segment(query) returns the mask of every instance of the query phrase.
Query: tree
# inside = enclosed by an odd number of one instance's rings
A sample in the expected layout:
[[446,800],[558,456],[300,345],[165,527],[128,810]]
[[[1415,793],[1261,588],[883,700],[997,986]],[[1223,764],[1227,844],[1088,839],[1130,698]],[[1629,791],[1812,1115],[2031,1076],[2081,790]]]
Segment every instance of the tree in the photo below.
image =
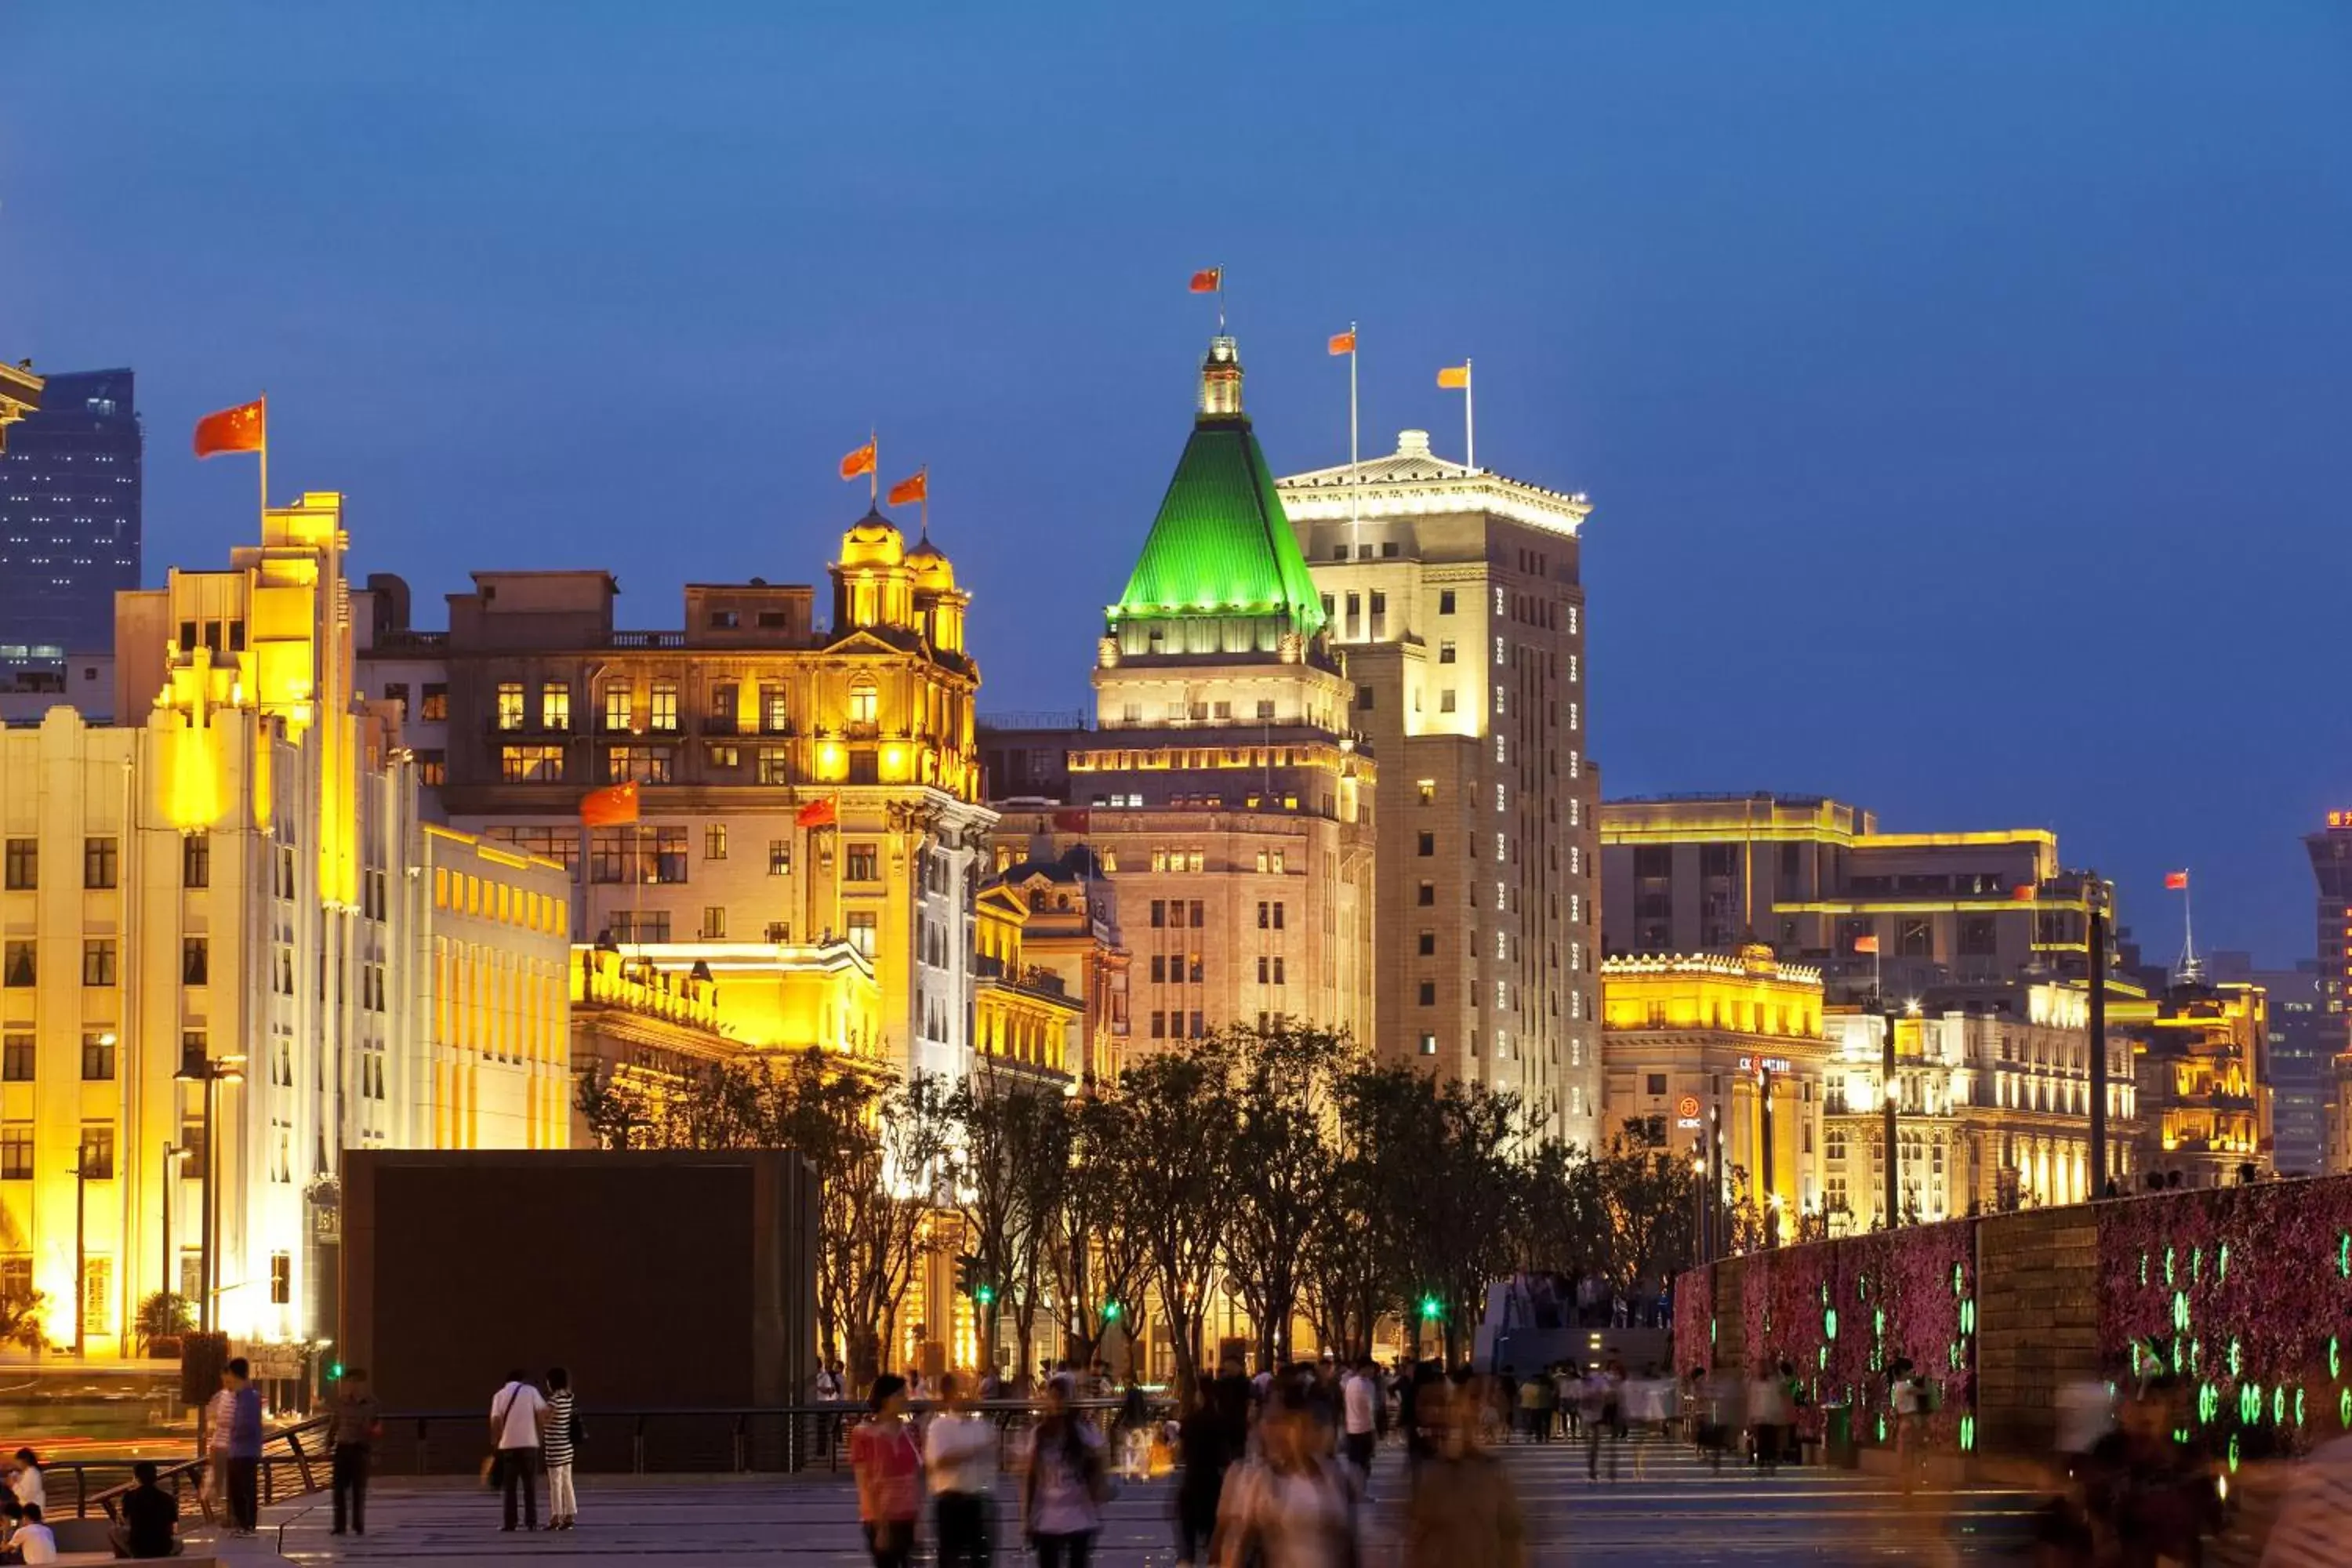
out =
[[1416,1076],[1357,1060],[1338,1074],[1333,1084],[1332,1151],[1325,1212],[1309,1235],[1300,1263],[1307,1308],[1320,1340],[1352,1355],[1369,1353],[1377,1322],[1384,1312],[1402,1309],[1409,1284],[1407,1228],[1394,1192],[1406,1152],[1391,1142],[1400,1128],[1391,1108],[1400,1093],[1416,1092]]
[[1212,1055],[1228,1075],[1223,1092],[1234,1115],[1219,1258],[1228,1282],[1255,1324],[1260,1364],[1273,1366],[1288,1360],[1291,1322],[1301,1298],[1307,1249],[1316,1230],[1349,1218],[1331,1212],[1336,1152],[1328,1128],[1333,1113],[1333,1079],[1349,1058],[1345,1036],[1282,1020],[1262,1028],[1234,1027],[1218,1038]]
[[[1142,1300],[1150,1270],[1145,1228],[1139,1211],[1150,1198],[1138,1189],[1127,1154],[1133,1142],[1128,1105],[1118,1095],[1087,1089],[1073,1101],[1069,1161],[1066,1168],[1061,1200],[1053,1215],[1048,1258],[1061,1324],[1071,1358],[1081,1365],[1091,1360],[1111,1321],[1118,1321],[1132,1347],[1146,1344],[1146,1319]],[[1106,1311],[1116,1304],[1116,1319]]]
[[1067,1099],[1055,1089],[997,1069],[992,1059],[984,1056],[948,1100],[947,1113],[961,1141],[950,1160],[956,1174],[956,1196],[991,1302],[974,1302],[983,1366],[996,1364],[994,1336],[1001,1310],[1010,1307],[1018,1337],[1018,1365],[1024,1373],[1032,1363],[1035,1315],[1042,1303],[1042,1285],[1070,1169],[1073,1120]]
[[193,1303],[186,1298],[170,1291],[154,1291],[141,1301],[135,1321],[135,1332],[143,1354],[152,1353],[152,1347],[158,1340],[178,1337],[194,1330],[197,1324]]
[[912,1280],[928,1218],[946,1203],[943,1175],[950,1142],[945,1085],[924,1074],[906,1080],[873,1065],[814,1049],[729,1061],[656,1087],[590,1073],[580,1079],[576,1101],[600,1145],[608,1148],[789,1148],[810,1164],[818,1182],[817,1309],[823,1352],[845,1360],[860,1387],[878,1371],[887,1338]]
[[1649,1281],[1685,1267],[1696,1254],[1695,1226],[1701,1182],[1687,1162],[1659,1142],[1620,1131],[1594,1165],[1603,1243],[1596,1266],[1601,1274],[1623,1285]]
[[1128,1068],[1118,1096],[1124,1147],[1119,1151],[1135,1198],[1120,1205],[1126,1223],[1139,1236],[1173,1346],[1180,1402],[1188,1401],[1199,1384],[1199,1340],[1227,1215],[1226,1188],[1232,1175],[1237,1108],[1230,1089],[1231,1068],[1223,1042],[1215,1037],[1182,1042]]

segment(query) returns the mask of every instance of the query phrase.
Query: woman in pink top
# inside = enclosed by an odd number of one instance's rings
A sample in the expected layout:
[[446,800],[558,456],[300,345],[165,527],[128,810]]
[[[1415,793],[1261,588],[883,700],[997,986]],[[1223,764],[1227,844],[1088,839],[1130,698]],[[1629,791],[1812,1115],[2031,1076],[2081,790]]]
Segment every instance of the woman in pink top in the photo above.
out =
[[886,1373],[877,1378],[869,1400],[872,1415],[851,1433],[850,1451],[858,1495],[860,1517],[875,1568],[905,1568],[913,1551],[920,1495],[921,1454],[907,1418],[906,1382],[901,1377]]

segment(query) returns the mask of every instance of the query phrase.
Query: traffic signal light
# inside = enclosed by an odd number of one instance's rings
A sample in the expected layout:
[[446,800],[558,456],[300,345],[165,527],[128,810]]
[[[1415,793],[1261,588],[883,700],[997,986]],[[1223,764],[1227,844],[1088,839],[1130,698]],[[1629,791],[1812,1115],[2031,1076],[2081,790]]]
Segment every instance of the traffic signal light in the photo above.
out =
[[992,1284],[983,1281],[976,1284],[972,1291],[973,1298],[978,1304],[984,1307],[992,1305],[996,1298],[996,1290]]
[[1420,1302],[1420,1314],[1425,1320],[1434,1320],[1443,1316],[1443,1309],[1439,1297],[1433,1293],[1424,1295]]
[[341,1381],[344,1374],[344,1364],[339,1361],[330,1363],[327,1369],[327,1375],[330,1381]]
[[970,1297],[976,1296],[980,1288],[980,1260],[973,1255],[960,1255],[957,1260],[957,1292]]
[[1102,1317],[1106,1322],[1117,1321],[1122,1315],[1121,1304],[1115,1300],[1107,1300],[1102,1310]]

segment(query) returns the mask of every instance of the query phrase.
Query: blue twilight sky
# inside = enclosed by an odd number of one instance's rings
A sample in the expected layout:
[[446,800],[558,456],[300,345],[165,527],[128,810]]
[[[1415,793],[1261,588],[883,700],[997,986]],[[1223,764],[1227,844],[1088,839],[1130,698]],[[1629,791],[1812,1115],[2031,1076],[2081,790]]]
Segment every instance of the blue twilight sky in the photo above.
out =
[[1486,463],[1595,500],[1587,535],[1593,747],[1611,793],[1757,787],[1837,794],[1907,829],[2048,824],[2068,858],[2121,878],[2124,918],[2165,953],[2179,941],[2161,871],[2193,867],[2203,936],[2284,962],[2311,952],[2313,895],[2296,837],[2352,795],[2352,739],[2342,718],[2344,512],[2352,476],[2352,11],[2340,4],[1971,5],[1205,3],[1170,5],[420,3],[365,7],[221,3],[0,5],[0,350],[54,369],[134,364],[150,433],[147,569],[215,563],[250,531],[251,468],[186,456],[193,417],[268,389],[277,488],[346,490],[360,570],[396,570],[434,602],[477,568],[604,564],[621,577],[627,625],[676,626],[684,580],[814,579],[862,500],[832,469],[876,421],[889,476],[932,465],[937,535],[972,589],[986,710],[1080,706],[1102,605],[1117,596],[1182,438],[1209,311],[1183,291],[1192,268],[1221,262],[1269,458],[1286,471],[1345,457],[1345,377],[1322,339],[1360,318],[1367,449],[1420,425],[1458,454],[1460,408],[1433,369],[1475,354]]

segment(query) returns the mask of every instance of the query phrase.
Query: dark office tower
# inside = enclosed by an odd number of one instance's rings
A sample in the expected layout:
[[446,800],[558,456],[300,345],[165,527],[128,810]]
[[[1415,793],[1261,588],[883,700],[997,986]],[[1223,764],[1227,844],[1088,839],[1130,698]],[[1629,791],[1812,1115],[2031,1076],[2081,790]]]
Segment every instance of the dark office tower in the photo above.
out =
[[38,410],[10,427],[0,460],[0,685],[21,673],[62,669],[65,652],[111,647],[115,593],[140,585],[142,551],[142,436],[135,407],[131,369],[46,374]]

